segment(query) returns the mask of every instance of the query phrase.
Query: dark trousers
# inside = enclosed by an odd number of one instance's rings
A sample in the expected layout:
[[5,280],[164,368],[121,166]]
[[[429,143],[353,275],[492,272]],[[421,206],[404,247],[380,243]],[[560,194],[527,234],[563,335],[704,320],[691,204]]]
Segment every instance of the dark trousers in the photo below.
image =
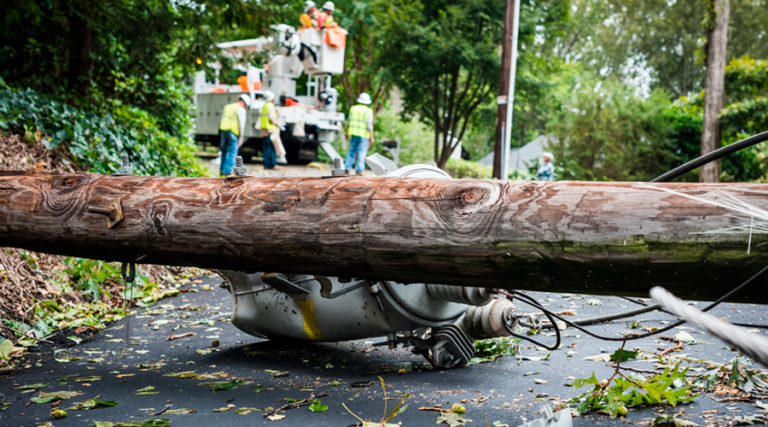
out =
[[268,136],[263,138],[262,139],[262,151],[263,163],[264,169],[274,169],[277,163],[275,149],[270,137]]

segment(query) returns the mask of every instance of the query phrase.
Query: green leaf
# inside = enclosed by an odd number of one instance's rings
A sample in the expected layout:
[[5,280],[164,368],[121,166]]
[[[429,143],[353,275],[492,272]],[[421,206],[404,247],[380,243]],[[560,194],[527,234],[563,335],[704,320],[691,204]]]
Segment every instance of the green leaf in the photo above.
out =
[[46,403],[55,400],[65,400],[74,397],[82,395],[84,393],[77,391],[59,391],[55,392],[47,393],[43,392],[39,392],[38,396],[31,399],[32,402],[40,404],[41,403]]
[[191,413],[195,413],[198,412],[194,409],[191,409],[182,408],[178,409],[172,409],[165,412],[164,413],[164,414],[173,415],[187,414]]
[[10,359],[10,354],[18,350],[22,350],[23,348],[14,346],[11,341],[0,337],[0,359],[6,360]]
[[325,405],[323,405],[321,401],[315,398],[309,406],[309,410],[313,412],[323,412],[327,410],[329,408]]
[[77,410],[81,410],[85,411],[96,408],[101,407],[111,407],[121,405],[112,400],[108,401],[102,401],[95,398],[80,402],[77,402],[74,407],[68,409]]
[[634,351],[622,350],[620,349],[610,355],[610,360],[615,361],[619,360],[619,353],[621,353],[621,361],[622,361],[634,358],[641,352],[637,351]]
[[20,387],[14,388],[17,390],[24,390],[41,388],[49,385],[49,383],[36,383],[38,384],[25,385]]
[[242,380],[233,380],[228,382],[224,381],[218,381],[198,383],[199,386],[207,386],[214,392],[224,390],[228,390],[233,389],[238,387],[242,384]]
[[450,411],[446,411],[448,412],[443,412],[438,416],[436,424],[440,424],[442,423],[446,424],[450,427],[459,427],[473,421],[465,418],[464,414],[456,413]]

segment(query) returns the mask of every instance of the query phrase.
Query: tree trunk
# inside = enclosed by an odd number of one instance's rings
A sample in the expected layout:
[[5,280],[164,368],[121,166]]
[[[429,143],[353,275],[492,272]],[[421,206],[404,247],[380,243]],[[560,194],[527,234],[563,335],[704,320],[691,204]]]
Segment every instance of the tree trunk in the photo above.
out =
[[[511,50],[513,25],[514,1],[520,0],[506,0],[504,19],[504,24],[502,44],[502,57],[500,77],[499,94],[506,98],[509,88],[509,75],[511,63]],[[499,104],[497,107],[497,116],[494,146],[494,159],[492,176],[497,179],[501,179],[501,166],[502,148],[504,145],[504,136],[501,132],[506,120],[506,110],[507,104]]]
[[69,60],[69,87],[72,93],[86,97],[90,97],[91,73],[93,62],[91,56],[94,49],[94,32],[92,24],[75,12],[70,15],[70,37]]
[[[729,17],[729,0],[710,0],[710,5],[713,9],[714,25],[707,30],[707,48],[704,107],[701,152],[701,156],[720,148],[721,143],[721,121],[719,115],[723,107],[725,90],[725,76],[727,36]],[[700,173],[700,182],[718,182],[719,174],[718,162],[711,162],[701,167]]]
[[[662,285],[680,297],[703,300],[716,298],[768,263],[768,235],[750,232],[751,218],[726,207],[742,202],[763,207],[768,197],[768,184],[619,183],[551,182],[391,178],[251,178],[237,179],[110,176],[87,174],[0,176],[0,246],[111,261],[138,261],[145,264],[198,266],[204,268],[315,274],[416,283],[420,282],[557,292],[646,296],[653,285]],[[88,207],[103,207],[119,197],[125,219],[110,229],[103,215],[88,212]],[[738,297],[742,301],[768,304],[768,286],[761,284]],[[715,232],[747,224],[740,234]]]

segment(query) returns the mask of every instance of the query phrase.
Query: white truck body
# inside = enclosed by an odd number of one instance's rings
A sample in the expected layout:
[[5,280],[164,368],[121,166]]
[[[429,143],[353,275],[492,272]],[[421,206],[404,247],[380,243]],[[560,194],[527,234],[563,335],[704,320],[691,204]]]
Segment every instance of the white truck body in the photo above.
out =
[[[245,132],[246,142],[240,152],[246,159],[256,155],[260,151],[261,139],[260,113],[264,104],[263,95],[267,89],[275,94],[275,103],[280,122],[285,129],[280,132],[290,163],[308,163],[316,158],[318,146],[322,146],[332,158],[338,156],[329,143],[338,137],[343,130],[344,114],[336,111],[337,92],[331,86],[331,75],[342,73],[344,68],[345,47],[335,47],[325,42],[326,30],[306,29],[296,32],[289,26],[281,24],[273,27],[275,33],[268,37],[222,43],[216,45],[237,63],[246,53],[259,52],[275,52],[265,68],[257,68],[251,65],[240,65],[241,69],[246,72],[247,92],[239,85],[221,84],[218,80],[219,63],[210,64],[218,73],[215,82],[207,82],[204,71],[197,72],[195,80],[195,103],[197,107],[195,125],[195,140],[219,146],[219,126],[224,106],[237,101],[241,94],[246,93],[253,99],[247,113]],[[296,80],[303,74],[309,75],[306,94],[296,95]]]

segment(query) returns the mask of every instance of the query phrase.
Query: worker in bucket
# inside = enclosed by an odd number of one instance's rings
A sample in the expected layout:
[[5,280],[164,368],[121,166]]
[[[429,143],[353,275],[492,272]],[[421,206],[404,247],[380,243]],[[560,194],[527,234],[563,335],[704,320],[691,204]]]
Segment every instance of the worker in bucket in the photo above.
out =
[[369,107],[372,101],[368,93],[362,92],[357,100],[357,104],[350,109],[349,116],[349,124],[346,136],[350,143],[349,151],[345,161],[345,168],[348,174],[352,174],[351,170],[357,156],[357,160],[355,168],[356,175],[361,176],[365,166],[364,160],[367,154],[369,147],[373,145],[374,141],[373,110]]
[[333,2],[327,1],[323,6],[323,11],[319,15],[318,21],[318,25],[320,29],[325,28],[332,28],[339,27],[332,16],[335,10],[335,6]]
[[318,24],[318,20],[320,13],[313,1],[309,0],[304,3],[304,12],[300,17],[300,21],[302,25],[302,29],[315,28],[319,28]]
[[537,170],[536,175],[536,181],[554,181],[554,167],[553,163],[554,157],[551,153],[545,152],[542,157],[543,165]]
[[277,165],[277,157],[284,157],[285,153],[280,136],[280,131],[281,127],[274,103],[275,95],[272,91],[266,91],[264,94],[265,103],[261,110],[261,126],[262,148],[263,165],[265,170],[279,170],[283,168]]
[[221,160],[220,161],[220,175],[225,176],[230,175],[235,165],[235,159],[237,156],[239,147],[245,142],[244,135],[246,120],[246,109],[250,104],[250,96],[242,93],[237,102],[226,105],[223,111],[219,129],[220,137]]

